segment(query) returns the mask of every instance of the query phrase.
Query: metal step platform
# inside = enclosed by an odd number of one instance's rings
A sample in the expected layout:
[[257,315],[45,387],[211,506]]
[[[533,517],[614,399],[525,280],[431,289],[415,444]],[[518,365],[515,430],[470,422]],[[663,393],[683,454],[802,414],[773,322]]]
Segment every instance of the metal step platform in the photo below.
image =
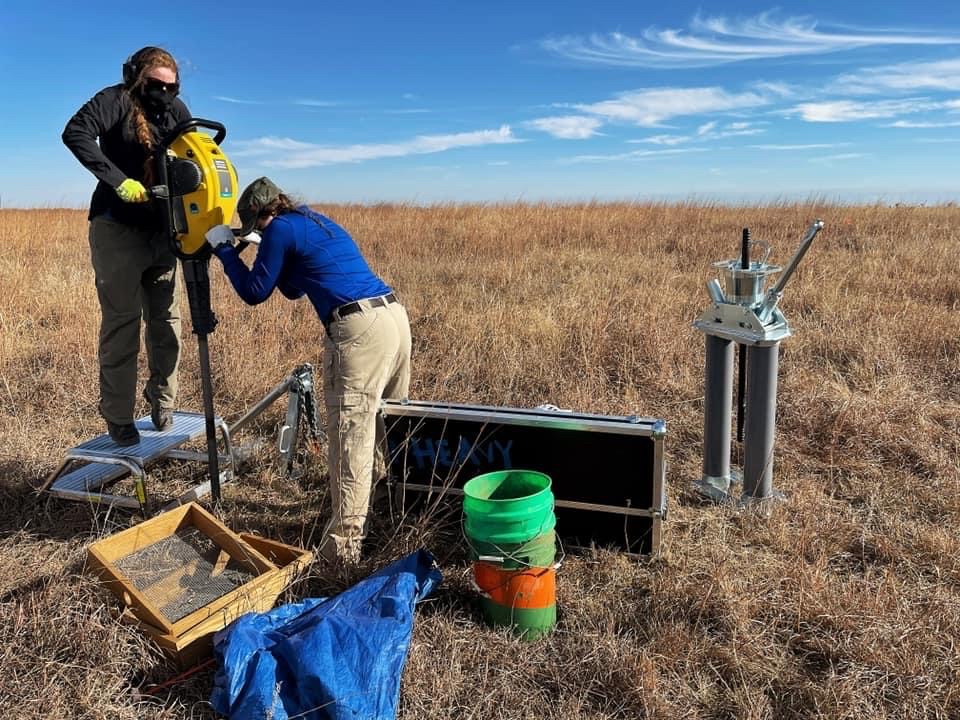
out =
[[[146,478],[148,464],[163,459],[191,460],[206,462],[206,453],[178,450],[187,442],[203,438],[206,433],[205,417],[199,413],[175,411],[171,428],[161,431],[155,429],[149,415],[139,419],[135,423],[141,437],[140,443],[129,446],[119,446],[106,433],[78,445],[67,452],[64,462],[48,477],[41,489],[61,498],[113,505],[138,509],[147,514]],[[104,486],[127,475],[132,475],[136,497],[108,494],[100,491]],[[232,469],[235,465],[228,427],[221,418],[215,418],[215,424],[221,435],[225,452],[220,458],[224,465]],[[195,499],[209,493],[209,481],[187,491],[183,498]],[[178,498],[172,504],[180,504]]]

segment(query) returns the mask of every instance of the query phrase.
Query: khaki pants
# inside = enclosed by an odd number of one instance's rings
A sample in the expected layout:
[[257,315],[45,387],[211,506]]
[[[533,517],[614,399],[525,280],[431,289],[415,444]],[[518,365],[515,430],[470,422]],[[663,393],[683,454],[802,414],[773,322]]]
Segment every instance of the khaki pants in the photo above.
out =
[[381,398],[402,399],[407,397],[410,378],[411,334],[406,310],[399,302],[373,308],[365,301],[360,301],[363,310],[330,323],[329,335],[324,338],[324,392],[328,426],[330,486],[332,503],[332,517],[325,529],[320,551],[326,559],[356,562],[359,558],[374,483],[384,469],[383,447],[385,440],[383,420],[378,413]]
[[163,408],[175,408],[181,330],[176,279],[176,260],[169,247],[169,240],[164,233],[136,229],[99,216],[90,223],[89,238],[91,257],[101,312],[98,355],[100,368],[100,413],[108,421],[119,424],[134,422],[141,317],[145,327],[144,334],[150,375],[145,392],[151,399],[158,399]]

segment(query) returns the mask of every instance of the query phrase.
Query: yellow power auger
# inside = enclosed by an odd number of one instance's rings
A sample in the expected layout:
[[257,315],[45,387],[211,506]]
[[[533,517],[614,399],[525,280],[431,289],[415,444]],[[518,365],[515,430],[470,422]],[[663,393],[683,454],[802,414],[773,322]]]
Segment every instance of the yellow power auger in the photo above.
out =
[[[212,500],[216,505],[220,499],[219,459],[217,445],[212,384],[207,336],[215,330],[217,320],[210,303],[209,263],[211,251],[205,239],[206,232],[215,225],[231,223],[239,196],[238,181],[235,169],[220,147],[227,131],[220,122],[194,118],[175,126],[160,142],[155,155],[158,184],[149,190],[159,204],[173,252],[181,261],[189,302],[193,332],[197,335],[206,433],[209,477]],[[200,132],[199,128],[214,130],[215,136]]]

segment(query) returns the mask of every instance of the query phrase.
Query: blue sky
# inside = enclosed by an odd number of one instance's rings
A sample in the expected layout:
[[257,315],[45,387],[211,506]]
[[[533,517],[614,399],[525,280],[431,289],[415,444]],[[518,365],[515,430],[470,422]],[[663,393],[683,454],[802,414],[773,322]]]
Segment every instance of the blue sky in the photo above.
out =
[[229,131],[224,145],[244,184],[264,173],[308,201],[323,202],[689,199],[740,202],[819,197],[843,202],[880,201],[944,202],[960,199],[957,168],[960,151],[960,15],[952,2],[807,2],[793,10],[754,2],[695,3],[522,1],[450,2],[309,2],[158,5],[14,0],[5,5],[0,32],[0,69],[6,82],[0,105],[0,200],[4,206],[84,206],[95,182],[60,143],[60,131],[73,112],[99,89],[119,81],[122,60],[147,43],[170,49],[181,65],[182,96],[195,116],[223,121]]

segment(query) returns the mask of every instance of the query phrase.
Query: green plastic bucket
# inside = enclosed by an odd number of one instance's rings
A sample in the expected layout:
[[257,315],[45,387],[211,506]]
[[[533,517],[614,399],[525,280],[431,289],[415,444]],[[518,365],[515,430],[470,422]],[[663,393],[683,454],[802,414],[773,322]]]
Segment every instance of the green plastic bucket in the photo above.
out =
[[497,563],[505,570],[529,567],[550,567],[554,565],[556,557],[556,537],[554,529],[534,537],[522,543],[507,543],[499,544],[475,540],[468,535],[467,540],[470,550],[471,559]]
[[485,621],[493,627],[507,627],[522,640],[529,641],[534,641],[550,633],[556,624],[557,618],[556,604],[540,609],[512,608],[496,604],[489,600],[484,599],[481,603]]
[[464,486],[465,533],[472,542],[493,544],[498,546],[522,544],[554,529],[556,521],[554,513],[554,499],[551,489],[551,479],[544,473],[527,470],[506,470],[487,473],[472,478]]

